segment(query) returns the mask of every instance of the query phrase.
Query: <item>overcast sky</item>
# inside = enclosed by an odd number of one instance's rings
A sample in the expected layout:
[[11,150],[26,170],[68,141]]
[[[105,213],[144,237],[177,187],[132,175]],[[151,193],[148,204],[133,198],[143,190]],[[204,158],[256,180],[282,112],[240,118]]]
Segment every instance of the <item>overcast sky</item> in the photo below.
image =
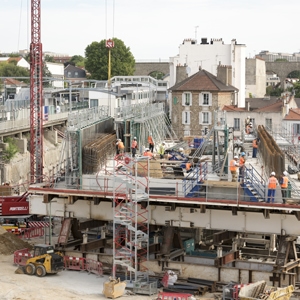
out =
[[[297,24],[300,7],[300,0],[290,0],[286,2],[281,0],[137,0],[41,0],[41,13],[42,27],[41,31],[43,50],[72,55],[84,55],[86,47],[93,42],[113,37],[120,38],[131,51],[136,60],[150,60],[167,59],[178,54],[178,47],[185,38],[197,38],[198,42],[204,37],[209,38],[222,38],[225,44],[229,44],[232,39],[236,39],[238,44],[245,44],[247,48],[246,53],[248,57],[258,53],[262,50],[268,50],[272,52],[281,52],[294,53],[300,51]],[[0,0],[1,5],[0,16],[1,39],[0,46],[0,52],[15,52],[19,50],[28,49],[30,44],[30,0]]]

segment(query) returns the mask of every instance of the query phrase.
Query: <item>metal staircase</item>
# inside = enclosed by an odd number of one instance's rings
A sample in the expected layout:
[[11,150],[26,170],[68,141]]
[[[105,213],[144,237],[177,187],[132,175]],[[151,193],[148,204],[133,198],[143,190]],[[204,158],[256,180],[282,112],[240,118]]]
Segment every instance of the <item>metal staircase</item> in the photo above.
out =
[[149,160],[145,157],[138,157],[134,159],[128,156],[124,156],[121,160],[120,156],[116,156],[114,168],[114,201],[113,205],[114,215],[114,220],[113,234],[114,238],[113,249],[113,277],[116,278],[116,269],[117,265],[124,267],[126,276],[129,271],[130,281],[136,282],[148,277],[146,265],[145,264],[149,257],[148,253],[149,243],[148,203],[149,199]]
[[245,167],[244,181],[241,185],[244,190],[244,193],[250,197],[250,201],[253,202],[261,202],[265,201],[265,193],[266,183],[263,177],[258,173],[254,167],[251,164],[247,167]]
[[206,161],[205,163],[201,163],[194,168],[183,180],[183,188],[184,196],[187,197],[200,197],[201,187],[202,189],[203,184],[206,179],[208,171],[208,165]]

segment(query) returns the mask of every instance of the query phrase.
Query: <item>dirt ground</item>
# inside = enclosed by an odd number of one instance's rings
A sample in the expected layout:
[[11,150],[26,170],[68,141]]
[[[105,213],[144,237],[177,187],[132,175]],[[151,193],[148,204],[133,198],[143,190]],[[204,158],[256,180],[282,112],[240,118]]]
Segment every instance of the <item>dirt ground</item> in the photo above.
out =
[[[101,277],[85,272],[71,271],[63,271],[55,275],[50,275],[40,278],[35,276],[31,276],[23,274],[15,274],[16,266],[13,265],[13,255],[0,255],[0,299],[3,300],[59,300],[69,299],[76,300],[83,300],[88,299],[93,300],[106,299],[102,293],[103,287],[103,283],[107,280],[107,276]],[[117,299],[144,300],[155,299],[155,296],[140,296],[142,295],[131,296],[125,295]]]
[[[43,243],[43,239],[24,241],[11,233],[9,233],[0,226],[0,300],[61,300],[70,299],[74,300],[97,299],[106,299],[102,293],[103,289],[103,284],[108,280],[108,276],[100,277],[93,274],[89,274],[84,271],[71,271],[65,270],[54,275],[47,275],[41,278],[24,274],[15,274],[17,267],[13,263],[13,253],[17,250],[31,247],[34,243]],[[148,297],[139,295],[135,296],[129,295],[124,295],[118,299],[129,299],[142,300],[155,299],[155,296]]]

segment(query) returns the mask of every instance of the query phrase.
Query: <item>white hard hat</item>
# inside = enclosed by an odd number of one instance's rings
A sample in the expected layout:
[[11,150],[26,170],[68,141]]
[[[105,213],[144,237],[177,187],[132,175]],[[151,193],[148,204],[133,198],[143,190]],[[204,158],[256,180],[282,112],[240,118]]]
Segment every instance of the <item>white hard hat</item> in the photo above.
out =
[[184,151],[184,149],[183,148],[179,148],[179,151]]
[[284,171],[283,174],[284,176],[288,176],[288,172],[286,171]]
[[275,172],[271,172],[271,176],[275,176]]
[[234,159],[238,159],[239,158],[236,154],[234,157]]
[[135,140],[138,138],[134,137],[134,141]]
[[149,151],[150,149],[149,148],[145,148],[145,151]]
[[165,144],[164,140],[162,143],[163,144]]

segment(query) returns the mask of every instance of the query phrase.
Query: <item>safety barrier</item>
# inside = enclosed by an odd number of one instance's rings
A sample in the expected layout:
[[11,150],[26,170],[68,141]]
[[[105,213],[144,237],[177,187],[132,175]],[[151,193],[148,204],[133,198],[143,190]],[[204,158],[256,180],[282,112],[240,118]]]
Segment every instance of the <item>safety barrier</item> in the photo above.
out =
[[157,300],[188,300],[192,298],[189,298],[193,296],[192,294],[184,293],[178,293],[164,292],[160,292],[158,295]]
[[24,249],[18,250],[14,252],[14,264],[21,266],[25,266],[28,259],[32,257],[32,254],[30,253],[28,248],[26,248]]
[[103,271],[102,264],[101,262],[90,259],[86,259],[86,269],[90,275],[90,273],[91,273],[95,274],[99,276],[101,276],[103,275]]
[[65,269],[70,270],[87,271],[89,274],[92,273],[102,277],[103,273],[102,263],[91,259],[85,259],[87,258],[68,256],[64,256],[64,265]]
[[25,228],[27,229],[23,229],[22,235],[20,235],[20,237],[26,239],[30,239],[32,238],[44,236],[44,228]]
[[68,256],[64,256],[64,265],[65,269],[70,270],[77,270],[79,271],[86,270],[86,260],[85,258],[77,257]]
[[18,229],[6,229],[7,231],[12,233],[16,235],[20,235],[19,236],[24,232],[24,229],[20,228],[16,228]]
[[50,227],[50,223],[45,221],[28,221],[27,223],[29,228],[41,228]]

